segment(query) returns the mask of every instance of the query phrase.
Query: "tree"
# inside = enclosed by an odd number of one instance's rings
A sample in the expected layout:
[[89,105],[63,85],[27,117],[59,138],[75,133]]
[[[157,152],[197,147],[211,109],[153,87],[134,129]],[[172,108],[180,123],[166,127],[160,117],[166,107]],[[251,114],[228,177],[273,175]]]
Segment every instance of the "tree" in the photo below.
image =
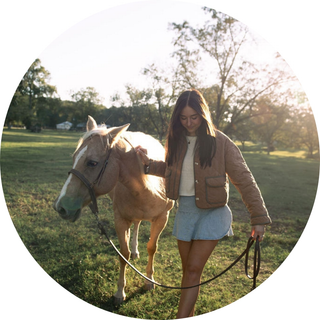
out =
[[25,116],[28,112],[28,101],[27,97],[22,95],[19,90],[16,90],[9,106],[5,121],[5,125],[7,125],[9,129],[13,124],[18,125],[23,125],[23,120]]
[[81,89],[77,92],[73,92],[71,96],[74,102],[76,102],[72,106],[73,110],[72,113],[72,117],[69,118],[69,121],[75,125],[81,123],[87,122],[88,114],[95,118],[100,112],[104,108],[101,104],[102,100],[99,96],[99,93],[92,87],[88,87],[85,89]]
[[165,136],[167,132],[172,111],[172,106],[179,93],[179,84],[177,80],[177,76],[178,70],[173,71],[170,79],[168,75],[169,73],[161,69],[154,64],[152,64],[143,69],[143,74],[149,78],[151,82],[152,89],[151,90],[152,95],[149,99],[151,102],[153,97],[154,104],[158,112],[154,114],[153,109],[154,111],[153,105],[147,104],[148,110],[149,118],[153,124],[157,133],[159,140],[162,141]]
[[241,142],[243,152],[245,149],[245,143],[248,141],[252,141],[253,135],[253,131],[255,126],[252,120],[248,117],[248,119],[243,121],[237,125],[233,125],[232,130],[231,132],[230,130],[230,135],[234,137],[237,140]]
[[128,84],[126,87],[126,92],[129,98],[130,106],[126,108],[130,111],[130,124],[131,122],[130,130],[135,131],[141,131],[151,133],[156,133],[153,127],[152,118],[150,122],[150,114],[154,113],[150,111],[155,109],[153,105],[150,101],[152,98],[152,90],[150,89],[140,90]]
[[36,112],[37,114],[37,102],[40,98],[47,97],[52,97],[56,91],[56,87],[48,84],[48,82],[50,79],[50,73],[41,65],[41,61],[38,59],[36,59],[25,74],[20,82],[9,108],[14,110],[10,110],[9,117],[10,115],[10,121],[21,121],[29,129],[33,122],[37,121]]
[[308,158],[314,158],[316,153],[319,153],[319,140],[318,135],[317,128],[314,116],[305,93],[303,92],[297,92],[296,94],[297,102],[297,107],[292,109],[290,119],[287,120],[286,127],[287,139],[286,141],[288,144],[297,148],[307,147],[308,151]]
[[37,103],[37,122],[41,124],[44,126],[51,128],[55,128],[57,124],[61,122],[66,121],[66,119],[61,120],[64,114],[63,109],[64,105],[60,98],[52,98],[48,97],[46,98],[40,98]]
[[[232,131],[233,126],[245,121],[253,115],[254,108],[256,99],[263,94],[271,94],[273,90],[280,88],[281,83],[287,81],[288,77],[282,69],[277,69],[270,73],[270,68],[259,68],[249,61],[246,60],[240,55],[245,43],[252,37],[246,27],[238,21],[224,14],[209,8],[203,7],[204,11],[208,14],[210,14],[211,20],[206,22],[204,26],[200,28],[194,28],[186,21],[181,24],[171,23],[171,29],[177,33],[174,43],[178,50],[173,55],[177,57],[180,64],[180,77],[184,78],[192,86],[195,84],[202,87],[202,92],[205,96],[213,98],[208,100],[208,103],[213,115],[213,120],[217,128],[222,130],[227,134]],[[212,74],[216,74],[215,83],[208,87],[203,84],[196,71],[201,60],[206,59],[206,68]]]
[[308,157],[313,158],[314,158],[314,152],[320,153],[319,152],[319,143],[316,124],[314,116],[310,107],[308,107],[301,112],[299,120],[300,124],[300,131],[298,136],[298,140],[299,138],[301,144],[305,145],[308,149]]
[[267,151],[268,155],[274,150],[274,144],[281,135],[281,130],[289,117],[290,108],[287,104],[279,105],[281,106],[275,105],[275,101],[271,101],[269,97],[263,96],[256,101],[255,106],[258,111],[259,109],[259,114],[252,118],[253,123],[254,121],[255,127],[254,132],[260,141],[266,143],[267,147]]

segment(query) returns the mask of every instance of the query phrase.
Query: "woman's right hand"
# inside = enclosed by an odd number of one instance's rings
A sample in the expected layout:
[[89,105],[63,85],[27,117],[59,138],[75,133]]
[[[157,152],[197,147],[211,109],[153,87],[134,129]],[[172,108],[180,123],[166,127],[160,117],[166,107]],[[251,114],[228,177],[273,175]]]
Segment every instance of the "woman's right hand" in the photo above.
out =
[[148,165],[150,164],[150,160],[148,156],[147,155],[147,149],[142,148],[140,145],[136,147],[135,146],[135,150],[136,152],[139,156],[141,160],[144,165]]

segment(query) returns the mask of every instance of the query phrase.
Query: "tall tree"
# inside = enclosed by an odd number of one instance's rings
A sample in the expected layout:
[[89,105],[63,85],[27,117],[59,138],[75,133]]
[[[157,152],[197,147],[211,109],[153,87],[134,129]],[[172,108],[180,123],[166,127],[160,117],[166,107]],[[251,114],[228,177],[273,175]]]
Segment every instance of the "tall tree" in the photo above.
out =
[[[204,27],[197,28],[193,27],[186,21],[181,24],[171,23],[172,30],[176,32],[176,37],[174,43],[177,49],[173,56],[177,57],[180,64],[180,75],[183,79],[187,79],[190,86],[202,86],[202,93],[214,99],[208,101],[209,106],[213,114],[213,119],[216,127],[227,133],[231,131],[233,126],[247,119],[247,117],[252,115],[255,100],[263,94],[271,93],[275,88],[279,88],[281,83],[287,80],[287,76],[281,69],[275,70],[271,73],[269,68],[258,68],[252,63],[244,58],[241,54],[245,43],[252,37],[247,28],[243,24],[229,16],[209,8],[203,7],[205,13],[209,14],[211,19],[205,23]],[[211,86],[204,86],[196,71],[201,60],[205,59],[207,71],[216,75]],[[241,115],[246,114],[244,119]]]
[[[41,65],[40,59],[36,59],[25,74],[20,82],[10,107],[17,108],[21,108],[20,104],[23,103],[25,112],[21,120],[28,129],[31,126],[33,122],[37,120],[36,114],[37,112],[37,100],[43,97],[52,97],[56,91],[56,87],[49,84],[50,77],[50,73]],[[27,97],[27,99],[21,99],[21,95],[23,97]]]
[[25,115],[29,113],[28,106],[28,100],[26,96],[22,96],[22,95],[19,90],[16,90],[12,99],[6,116],[5,123],[8,127],[9,128],[13,125],[24,125],[23,120],[25,117]]

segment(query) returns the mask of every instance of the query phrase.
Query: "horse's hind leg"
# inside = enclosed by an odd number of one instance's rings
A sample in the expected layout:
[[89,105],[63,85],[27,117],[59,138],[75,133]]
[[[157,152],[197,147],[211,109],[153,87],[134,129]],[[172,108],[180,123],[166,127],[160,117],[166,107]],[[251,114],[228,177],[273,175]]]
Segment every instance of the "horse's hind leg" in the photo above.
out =
[[[130,254],[129,246],[130,234],[130,224],[127,220],[121,219],[115,219],[115,226],[120,246],[120,251],[122,255],[123,255],[125,259],[129,260]],[[117,282],[118,287],[117,291],[114,295],[115,304],[121,304],[126,298],[125,290],[126,282],[125,274],[126,270],[126,262],[119,256],[120,266],[120,273],[118,283]]]
[[[146,270],[147,276],[149,279],[154,280],[153,276],[154,272],[154,257],[157,250],[158,244],[158,240],[161,233],[165,227],[167,223],[169,212],[166,212],[161,215],[151,223],[150,239],[147,245],[148,255],[149,255],[148,262]],[[147,280],[145,280],[145,289],[147,290],[151,290],[156,286]]]
[[131,244],[131,255],[132,259],[139,259],[138,242],[138,237],[139,229],[141,221],[135,221],[134,223],[134,227],[132,239]]

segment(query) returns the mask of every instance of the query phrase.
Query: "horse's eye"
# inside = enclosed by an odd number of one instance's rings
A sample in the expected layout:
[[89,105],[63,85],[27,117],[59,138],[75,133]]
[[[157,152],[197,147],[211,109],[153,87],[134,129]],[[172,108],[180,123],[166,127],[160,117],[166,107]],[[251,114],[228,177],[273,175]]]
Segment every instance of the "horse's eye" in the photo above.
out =
[[98,165],[98,162],[91,160],[87,162],[87,166],[90,167],[94,167]]

